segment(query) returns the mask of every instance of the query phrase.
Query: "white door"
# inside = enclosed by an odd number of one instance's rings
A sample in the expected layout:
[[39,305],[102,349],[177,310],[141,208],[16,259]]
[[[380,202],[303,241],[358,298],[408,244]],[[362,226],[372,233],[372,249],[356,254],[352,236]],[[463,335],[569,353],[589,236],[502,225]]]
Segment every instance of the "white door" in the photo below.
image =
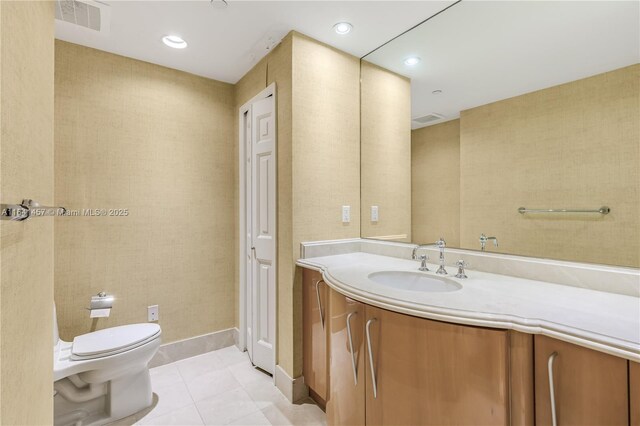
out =
[[247,282],[247,347],[252,363],[273,375],[275,364],[276,278],[276,158],[275,119],[275,104],[273,95],[252,103],[249,109],[248,132],[248,157],[246,178],[247,234],[248,259]]
[[245,190],[243,191],[245,212],[243,212],[245,220],[245,239],[244,246],[245,248],[244,257],[246,261],[244,273],[246,287],[244,295],[245,299],[246,321],[246,347],[250,358],[253,359],[253,334],[252,330],[253,324],[253,315],[252,302],[253,298],[252,277],[253,266],[252,217],[251,213],[252,209],[252,191],[251,148],[251,122],[252,118],[251,111],[251,106],[249,105],[247,110],[244,114],[243,119],[245,140],[243,140],[245,157],[244,180]]

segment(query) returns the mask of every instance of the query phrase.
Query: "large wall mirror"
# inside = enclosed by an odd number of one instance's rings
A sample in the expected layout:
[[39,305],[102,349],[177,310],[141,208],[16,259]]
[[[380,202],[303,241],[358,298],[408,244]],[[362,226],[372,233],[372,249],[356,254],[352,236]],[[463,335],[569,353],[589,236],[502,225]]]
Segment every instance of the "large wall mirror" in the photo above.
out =
[[361,237],[430,244],[443,236],[449,246],[529,256],[636,267],[640,267],[640,3],[635,1],[550,2],[528,1],[461,1],[362,58],[361,74],[361,180]]

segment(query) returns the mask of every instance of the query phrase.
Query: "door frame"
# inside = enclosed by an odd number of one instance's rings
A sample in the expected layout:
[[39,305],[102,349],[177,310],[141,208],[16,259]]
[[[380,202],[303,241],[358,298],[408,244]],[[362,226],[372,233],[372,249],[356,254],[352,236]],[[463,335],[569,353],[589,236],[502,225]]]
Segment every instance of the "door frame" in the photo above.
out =
[[[276,189],[278,184],[278,166],[277,155],[278,149],[277,126],[277,111],[276,82],[269,85],[239,108],[238,115],[239,136],[238,141],[238,166],[239,197],[238,201],[239,239],[238,265],[239,271],[239,328],[238,345],[240,350],[247,351],[247,282],[245,257],[247,248],[246,241],[246,167],[246,128],[243,116],[250,110],[251,104],[259,100],[272,96],[274,104],[274,157],[276,161]],[[274,372],[276,367],[278,333],[277,310],[278,287],[277,283],[278,245],[277,235],[278,223],[277,217],[278,205],[278,195],[276,190],[275,201],[276,227],[274,231],[274,243],[276,247],[274,266],[276,279],[275,286],[275,295],[276,305],[273,312],[276,316],[275,320],[274,358],[273,362]]]

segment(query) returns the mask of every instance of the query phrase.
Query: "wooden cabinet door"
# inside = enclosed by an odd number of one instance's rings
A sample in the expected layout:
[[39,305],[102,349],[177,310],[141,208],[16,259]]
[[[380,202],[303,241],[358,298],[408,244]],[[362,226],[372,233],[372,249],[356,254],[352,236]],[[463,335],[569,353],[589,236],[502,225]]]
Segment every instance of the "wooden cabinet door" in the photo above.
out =
[[311,395],[322,406],[326,400],[327,374],[327,336],[326,332],[327,318],[328,286],[323,280],[319,272],[303,269],[303,374],[305,382],[310,389]]
[[508,331],[509,341],[509,362],[510,384],[510,423],[515,426],[532,426],[535,424],[534,401],[534,335],[522,333],[511,330]]
[[508,340],[506,331],[454,325],[409,316],[367,306],[365,328],[369,330],[372,352],[367,351],[366,406],[366,425],[508,425]]
[[552,418],[549,372],[549,358],[555,353],[552,365],[557,424],[561,426],[616,425],[627,425],[629,420],[628,406],[627,365],[626,360],[540,335],[536,335],[534,340],[535,344],[535,408],[537,425],[553,425]]
[[348,426],[365,425],[365,381],[364,320],[365,310],[364,305],[330,289],[329,319],[330,323],[329,350],[329,366],[330,376],[327,405],[327,424],[335,426],[343,425]]
[[640,426],[640,364],[635,362],[629,361],[629,382],[630,414],[630,422],[631,426]]

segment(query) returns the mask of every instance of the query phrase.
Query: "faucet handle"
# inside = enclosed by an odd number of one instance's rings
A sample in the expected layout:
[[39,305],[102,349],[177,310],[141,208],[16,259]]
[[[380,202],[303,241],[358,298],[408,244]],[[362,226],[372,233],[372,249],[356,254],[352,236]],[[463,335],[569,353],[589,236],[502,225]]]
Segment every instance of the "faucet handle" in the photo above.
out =
[[420,262],[421,260],[421,265],[419,268],[420,271],[429,271],[428,267],[427,266],[427,260],[429,260],[429,256],[425,254],[419,256]]
[[463,260],[461,259],[456,262],[456,266],[458,267],[458,271],[456,275],[454,276],[457,278],[464,279],[468,278],[465,272],[464,268],[468,266],[469,266],[469,264]]
[[442,236],[436,243],[435,243],[437,247],[442,248],[446,247],[446,243]]

